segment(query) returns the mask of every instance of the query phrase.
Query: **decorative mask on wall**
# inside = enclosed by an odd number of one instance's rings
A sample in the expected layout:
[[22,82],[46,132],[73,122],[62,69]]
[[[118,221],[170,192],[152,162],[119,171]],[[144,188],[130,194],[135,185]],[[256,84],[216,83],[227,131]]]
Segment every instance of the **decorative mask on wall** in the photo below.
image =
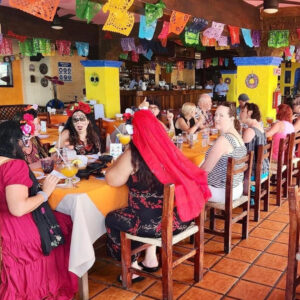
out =
[[95,86],[97,86],[99,83],[99,77],[98,73],[95,73],[95,72],[91,74],[90,77],[90,83]]

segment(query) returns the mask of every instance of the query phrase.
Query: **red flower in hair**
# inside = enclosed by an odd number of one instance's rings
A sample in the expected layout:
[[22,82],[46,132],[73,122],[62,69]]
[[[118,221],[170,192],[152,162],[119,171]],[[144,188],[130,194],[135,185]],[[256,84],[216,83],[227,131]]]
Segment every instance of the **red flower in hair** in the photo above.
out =
[[67,111],[67,115],[70,117],[77,111],[81,111],[85,114],[89,114],[91,111],[91,109],[89,105],[83,102],[78,102],[80,103],[70,104],[66,110]]
[[23,134],[27,136],[33,134],[35,130],[35,126],[33,122],[34,118],[32,114],[27,113],[25,114],[24,114],[23,118],[20,122],[20,127]]

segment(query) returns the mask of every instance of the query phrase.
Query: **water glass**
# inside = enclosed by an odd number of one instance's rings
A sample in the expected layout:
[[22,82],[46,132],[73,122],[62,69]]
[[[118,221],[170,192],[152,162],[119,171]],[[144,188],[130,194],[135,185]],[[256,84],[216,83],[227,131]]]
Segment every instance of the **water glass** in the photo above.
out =
[[54,160],[50,157],[45,158],[41,159],[41,165],[44,172],[44,173],[48,174],[52,172],[54,168]]

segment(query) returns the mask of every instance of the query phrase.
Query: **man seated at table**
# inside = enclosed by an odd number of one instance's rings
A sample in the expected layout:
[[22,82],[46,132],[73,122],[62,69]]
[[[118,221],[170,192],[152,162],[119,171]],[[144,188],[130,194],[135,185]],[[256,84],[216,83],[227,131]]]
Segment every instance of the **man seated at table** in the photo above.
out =
[[214,125],[213,116],[211,112],[212,102],[211,98],[209,94],[201,94],[198,101],[198,104],[196,112],[196,118],[201,118],[203,122],[203,127],[211,127]]
[[[127,184],[129,188],[128,207],[111,212],[106,217],[106,225],[108,237],[107,244],[109,252],[115,259],[120,260],[121,255],[120,240],[120,231],[146,237],[159,238],[161,234],[161,224],[164,184],[175,183],[176,207],[174,211],[173,233],[176,234],[186,229],[192,219],[198,216],[210,194],[207,185],[206,174],[187,159],[183,155],[175,146],[169,138],[164,129],[149,110],[141,110],[135,113],[133,120],[134,131],[133,139],[128,148],[106,172],[106,182],[113,186],[120,186]],[[158,264],[155,245],[147,248],[144,260],[138,265],[136,255],[132,261],[132,267],[141,268],[149,272],[154,272],[158,270]],[[144,279],[134,275],[133,283]],[[133,248],[139,247],[139,243],[133,242]]]

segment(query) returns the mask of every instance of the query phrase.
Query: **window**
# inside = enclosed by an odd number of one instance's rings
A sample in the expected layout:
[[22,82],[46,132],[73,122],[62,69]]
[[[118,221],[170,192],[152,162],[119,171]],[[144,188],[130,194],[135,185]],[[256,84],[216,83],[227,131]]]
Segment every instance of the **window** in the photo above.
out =
[[12,66],[10,62],[0,62],[0,87],[13,87],[13,81],[12,70]]

